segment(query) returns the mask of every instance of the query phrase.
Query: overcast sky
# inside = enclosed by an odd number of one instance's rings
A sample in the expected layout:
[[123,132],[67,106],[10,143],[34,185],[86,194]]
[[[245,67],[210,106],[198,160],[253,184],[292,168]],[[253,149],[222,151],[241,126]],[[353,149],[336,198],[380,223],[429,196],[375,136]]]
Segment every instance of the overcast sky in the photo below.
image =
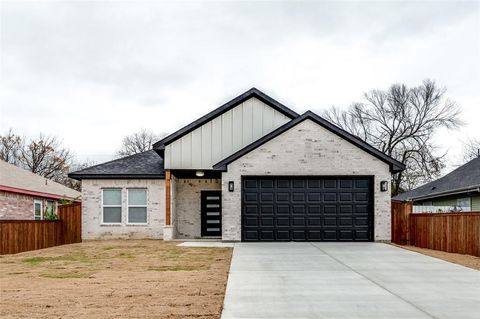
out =
[[450,166],[459,160],[462,141],[480,137],[480,2],[304,2],[296,1],[268,2],[145,2],[43,1],[39,2],[3,1],[0,5],[0,134],[11,128],[22,135],[35,136],[41,132],[57,136],[82,159],[89,158],[99,162],[110,159],[124,136],[145,128],[159,133],[175,131],[253,86],[257,87],[299,113],[309,110],[319,112],[333,105],[347,108],[352,102],[361,100],[363,92],[376,88],[386,88],[393,83],[402,82],[414,87],[429,77],[448,89],[448,96],[463,107],[462,119],[468,124],[459,131],[442,132],[437,135],[437,143],[448,153]]

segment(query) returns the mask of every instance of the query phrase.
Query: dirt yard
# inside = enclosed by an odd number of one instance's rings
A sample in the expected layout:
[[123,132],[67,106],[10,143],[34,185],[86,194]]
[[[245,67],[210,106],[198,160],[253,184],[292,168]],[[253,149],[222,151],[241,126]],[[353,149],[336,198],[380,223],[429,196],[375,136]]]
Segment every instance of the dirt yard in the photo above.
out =
[[433,257],[441,259],[467,267],[475,269],[480,271],[480,257],[475,257],[475,256],[452,253],[428,249],[405,245],[406,246],[398,245],[393,244],[396,246],[405,249],[417,252]]
[[11,255],[0,256],[0,318],[220,318],[232,250],[228,248],[195,248],[177,247],[178,242],[165,242],[154,240],[135,240],[117,241],[99,241],[68,245]]

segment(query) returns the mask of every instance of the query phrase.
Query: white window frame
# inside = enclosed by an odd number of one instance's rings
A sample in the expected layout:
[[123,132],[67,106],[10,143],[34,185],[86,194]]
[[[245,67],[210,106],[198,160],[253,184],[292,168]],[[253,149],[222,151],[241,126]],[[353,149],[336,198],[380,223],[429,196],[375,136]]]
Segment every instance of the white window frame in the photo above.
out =
[[[127,224],[130,225],[142,225],[140,226],[148,225],[149,216],[148,211],[148,190],[149,189],[140,187],[138,188],[127,188]],[[134,222],[130,222],[129,217],[129,208],[132,207],[139,207],[143,208],[144,207],[146,211],[146,222],[144,223]],[[130,205],[129,202],[129,190],[144,190],[145,192],[146,201],[145,205]]]
[[[43,200],[35,199],[34,198],[33,213],[34,220],[43,220]],[[40,219],[36,219],[35,209],[35,205],[36,203],[40,203]]]
[[[123,192],[122,188],[102,188],[101,191],[101,206],[102,204],[101,213],[101,224],[104,225],[122,225],[123,219],[123,207],[122,203],[123,197]],[[104,208],[106,207],[120,207],[120,222],[105,222],[104,219]],[[104,205],[104,191],[106,190],[115,190],[120,191],[120,205]]]

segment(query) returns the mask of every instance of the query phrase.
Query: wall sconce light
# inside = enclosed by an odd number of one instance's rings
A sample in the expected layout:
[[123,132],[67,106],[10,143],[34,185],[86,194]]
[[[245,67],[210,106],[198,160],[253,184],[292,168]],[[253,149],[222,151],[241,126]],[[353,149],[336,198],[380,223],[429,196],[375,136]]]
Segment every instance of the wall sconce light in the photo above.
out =
[[386,181],[381,181],[380,185],[380,189],[382,192],[386,192],[388,189],[388,182]]
[[228,184],[228,190],[229,192],[233,192],[234,190],[234,183],[233,181],[229,181]]
[[204,171],[198,170],[196,172],[196,176],[199,177],[203,177],[204,175]]

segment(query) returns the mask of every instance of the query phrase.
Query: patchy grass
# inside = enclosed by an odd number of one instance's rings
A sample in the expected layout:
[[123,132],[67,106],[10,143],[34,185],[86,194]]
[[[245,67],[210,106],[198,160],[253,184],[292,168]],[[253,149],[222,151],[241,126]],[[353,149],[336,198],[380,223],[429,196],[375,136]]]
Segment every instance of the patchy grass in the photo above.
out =
[[17,318],[189,318],[220,318],[231,255],[231,248],[207,248],[177,247],[178,242],[166,242],[154,240],[111,240],[107,241],[93,241],[10,255],[0,256],[0,317]]
[[151,271],[195,271],[204,270],[206,269],[205,265],[199,266],[190,266],[186,265],[182,266],[178,265],[179,266],[169,266],[153,267],[149,267],[148,270]]
[[86,278],[90,276],[92,274],[88,273],[68,272],[64,273],[58,273],[54,274],[50,273],[40,274],[41,277],[48,278],[61,279],[80,278]]

